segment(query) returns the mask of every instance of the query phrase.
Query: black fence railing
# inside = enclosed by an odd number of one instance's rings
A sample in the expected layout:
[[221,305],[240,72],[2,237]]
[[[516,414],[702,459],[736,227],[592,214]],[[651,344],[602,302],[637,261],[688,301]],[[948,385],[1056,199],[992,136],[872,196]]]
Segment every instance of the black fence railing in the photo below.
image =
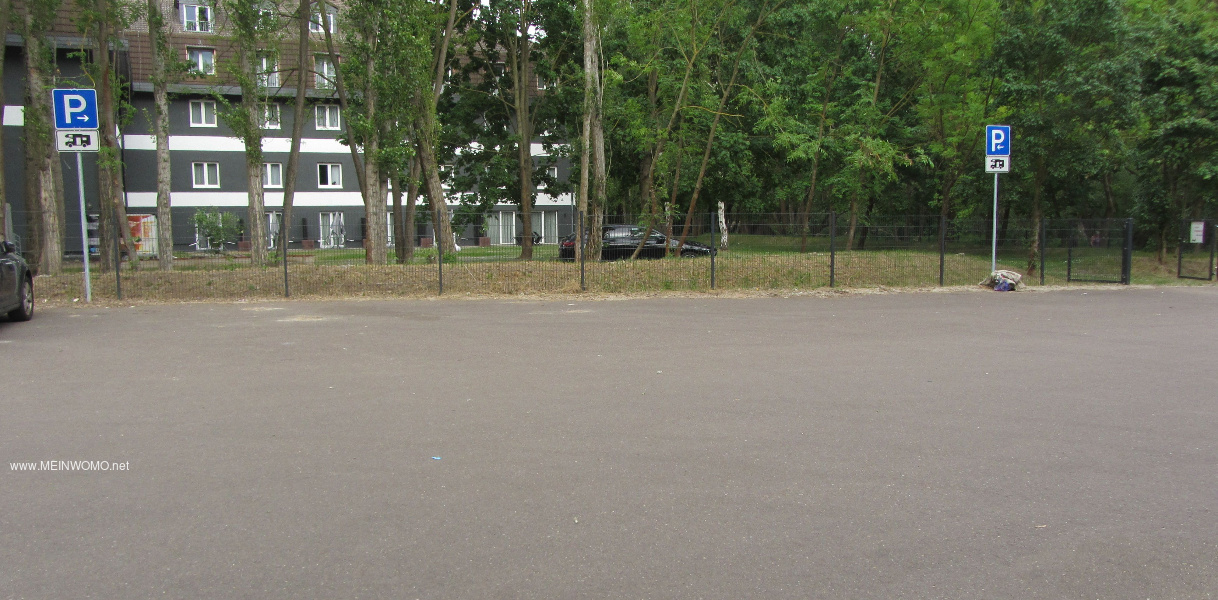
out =
[[[644,293],[657,291],[744,290],[976,285],[990,273],[992,259],[998,268],[1025,273],[1025,284],[1061,285],[1076,282],[1130,283],[1135,272],[1131,220],[1048,220],[1038,223],[1013,219],[998,223],[996,240],[990,219],[943,220],[938,216],[857,216],[827,213],[803,215],[725,215],[723,231],[717,214],[694,215],[687,230],[683,216],[651,223],[651,240],[638,247],[649,224],[610,218],[604,227],[617,231],[635,229],[626,246],[604,254],[612,260],[577,260],[569,245],[580,235],[540,238],[529,259],[521,259],[523,248],[517,244],[461,245],[459,250],[439,254],[434,244],[415,248],[400,260],[390,246],[388,264],[368,265],[361,241],[324,247],[316,241],[289,240],[289,251],[272,247],[264,264],[255,265],[247,244],[174,251],[173,270],[161,270],[154,247],[140,245],[135,269],[125,252],[105,252],[110,264],[102,264],[99,251],[90,252],[93,297],[162,300],[407,296],[591,292],[600,293]],[[81,242],[64,244],[65,258],[60,275],[38,279],[40,297],[83,298]],[[1178,272],[1165,271],[1163,277],[1212,276],[1213,233],[1200,243],[1182,244]],[[1159,268],[1146,252],[1136,263],[1147,273]],[[628,259],[636,248],[644,259]],[[22,236],[28,255],[30,236]],[[602,248],[608,248],[610,239],[602,237]]]

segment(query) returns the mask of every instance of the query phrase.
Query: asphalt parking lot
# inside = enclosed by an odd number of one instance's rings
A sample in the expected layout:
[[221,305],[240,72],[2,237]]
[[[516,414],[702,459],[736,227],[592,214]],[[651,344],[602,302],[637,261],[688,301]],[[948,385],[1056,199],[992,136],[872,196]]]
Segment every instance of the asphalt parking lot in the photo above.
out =
[[[298,302],[40,309],[30,324],[0,322],[0,598],[1211,598],[1218,594],[1218,381],[1218,287],[1008,292],[913,293],[822,298]],[[91,461],[125,463],[129,470],[18,471],[12,462]]]

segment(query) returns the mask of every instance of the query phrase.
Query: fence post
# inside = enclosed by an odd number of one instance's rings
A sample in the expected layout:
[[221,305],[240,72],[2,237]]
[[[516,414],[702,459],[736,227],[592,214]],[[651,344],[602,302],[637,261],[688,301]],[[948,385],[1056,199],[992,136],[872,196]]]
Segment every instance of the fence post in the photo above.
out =
[[[116,295],[118,300],[122,300],[121,277],[122,257],[120,243],[119,241],[122,236],[122,228],[125,224],[118,221],[118,215],[116,210],[116,223],[117,225],[114,237],[114,255],[116,282]],[[102,230],[101,221],[99,217],[99,235]],[[88,252],[88,245],[86,240],[85,249],[86,255]]]
[[1046,240],[1046,235],[1047,229],[1046,225],[1047,219],[1043,216],[1039,224],[1039,247],[1038,251],[1040,259],[1040,284],[1041,286],[1045,285],[1045,268],[1046,262],[1045,258]]
[[[433,239],[437,243],[433,244],[436,249],[438,269],[438,295],[443,295],[443,245],[439,241],[439,236],[433,234]],[[435,233],[439,233],[438,227]]]
[[835,244],[836,232],[836,213],[831,211],[829,216],[830,222],[830,286],[831,288],[835,287],[835,264],[836,248]]
[[946,229],[947,221],[945,215],[941,215],[940,221],[939,250],[940,255],[939,268],[939,285],[940,287],[944,286],[945,270],[946,235]]
[[1133,219],[1128,217],[1125,221],[1125,239],[1123,251],[1122,276],[1122,283],[1128,286],[1131,282],[1132,258],[1133,236]]

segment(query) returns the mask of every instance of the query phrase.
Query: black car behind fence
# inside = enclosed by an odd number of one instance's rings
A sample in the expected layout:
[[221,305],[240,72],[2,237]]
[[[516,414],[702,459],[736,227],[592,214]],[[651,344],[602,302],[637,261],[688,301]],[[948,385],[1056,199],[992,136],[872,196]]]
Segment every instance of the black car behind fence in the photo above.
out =
[[[100,298],[172,300],[297,297],[382,297],[445,294],[501,294],[591,291],[609,293],[725,289],[812,289],[830,287],[977,285],[990,271],[991,249],[996,247],[997,267],[1025,273],[1026,284],[1065,284],[1075,282],[1130,283],[1134,269],[1134,224],[1129,220],[1046,220],[1038,224],[1014,219],[1000,221],[995,239],[991,219],[942,220],[939,216],[858,216],[826,213],[802,215],[724,215],[710,214],[694,215],[687,231],[683,217],[651,224],[627,218],[608,218],[601,231],[601,259],[575,260],[574,240],[591,238],[574,231],[548,231],[535,237],[531,259],[521,260],[521,245],[466,246],[440,255],[427,235],[415,235],[413,251],[400,262],[391,246],[388,265],[366,265],[362,240],[349,240],[325,249],[316,241],[291,240],[286,258],[276,243],[268,265],[251,266],[248,251],[236,244],[206,250],[177,248],[173,271],[160,271],[152,254],[145,252],[137,270],[125,259],[120,271],[93,258],[93,295]],[[1192,221],[1182,233],[1179,277],[1213,278],[1214,222],[1205,222],[1201,241],[1191,241]],[[83,298],[79,240],[68,239],[63,274],[38,278],[43,297]],[[1145,270],[1157,264],[1146,251],[1137,262]]]

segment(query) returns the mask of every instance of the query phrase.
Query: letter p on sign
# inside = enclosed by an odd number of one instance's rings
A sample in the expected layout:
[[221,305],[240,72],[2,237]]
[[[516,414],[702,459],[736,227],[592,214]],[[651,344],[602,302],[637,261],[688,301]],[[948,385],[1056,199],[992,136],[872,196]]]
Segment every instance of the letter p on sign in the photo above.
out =
[[990,125],[986,127],[986,137],[987,141],[986,152],[987,156],[1011,156],[1011,127],[1006,125]]
[[95,129],[99,128],[98,121],[96,91],[92,89],[53,89],[52,94],[56,129]]

